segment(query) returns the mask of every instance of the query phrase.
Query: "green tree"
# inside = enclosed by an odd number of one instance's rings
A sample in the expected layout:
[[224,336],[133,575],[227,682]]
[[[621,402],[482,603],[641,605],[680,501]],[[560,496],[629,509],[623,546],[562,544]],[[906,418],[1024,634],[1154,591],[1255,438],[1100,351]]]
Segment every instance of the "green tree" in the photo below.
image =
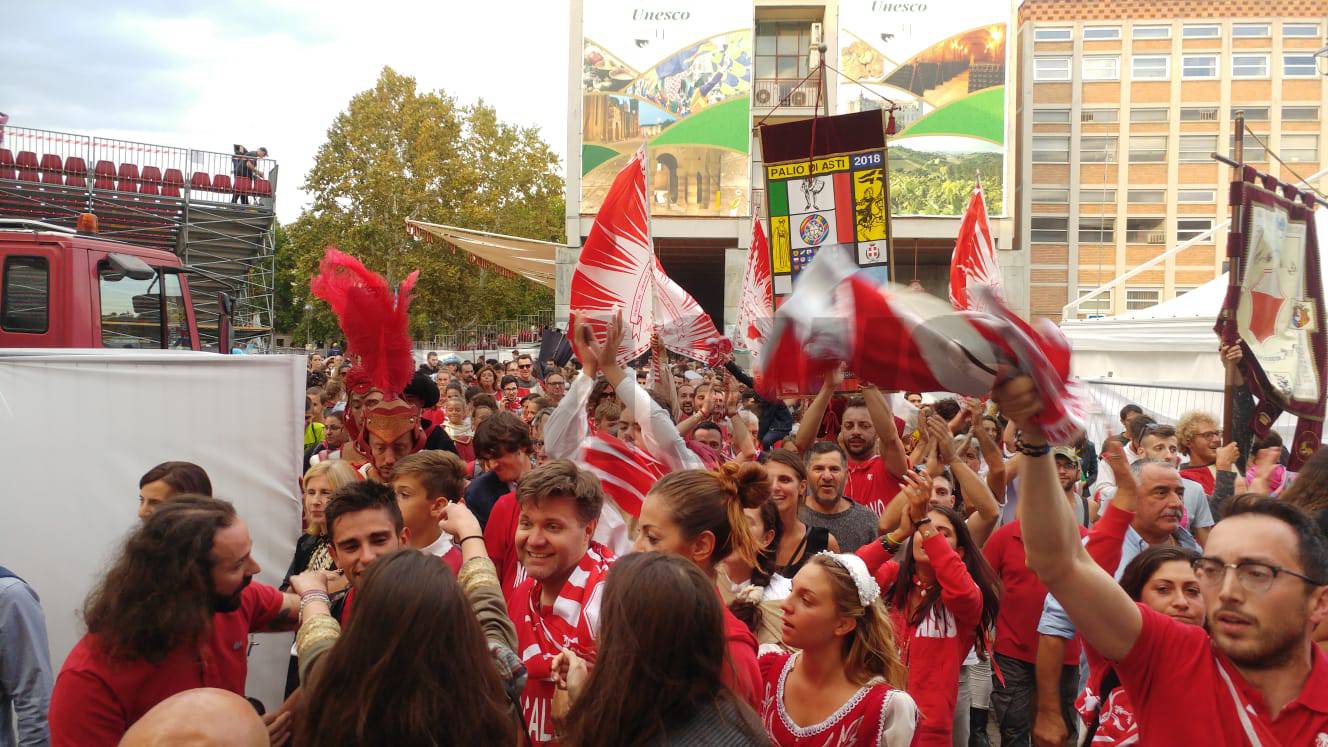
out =
[[[353,96],[346,110],[335,118],[304,185],[313,202],[288,229],[290,241],[279,246],[290,258],[278,257],[278,282],[288,281],[291,291],[277,319],[290,324],[298,342],[335,336],[335,325],[325,303],[310,297],[308,284],[327,245],[335,245],[397,283],[415,268],[421,271],[412,313],[412,334],[418,338],[452,330],[476,322],[510,318],[552,307],[551,290],[477,265],[465,254],[440,243],[419,242],[405,233],[407,218],[551,241],[563,241],[564,186],[559,159],[534,128],[500,122],[494,109],[482,102],[464,106],[442,91],[418,91],[415,79],[385,67],[374,87]],[[289,266],[289,275],[283,278],[280,266]]]

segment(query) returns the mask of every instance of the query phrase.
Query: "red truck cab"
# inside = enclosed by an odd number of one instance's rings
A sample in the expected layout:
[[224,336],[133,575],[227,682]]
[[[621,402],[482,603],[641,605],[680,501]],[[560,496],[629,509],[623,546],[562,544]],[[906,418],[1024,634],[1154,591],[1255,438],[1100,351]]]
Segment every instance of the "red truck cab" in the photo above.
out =
[[169,252],[108,240],[33,221],[0,220],[0,348],[95,348],[200,350],[200,344],[188,282],[179,258]]

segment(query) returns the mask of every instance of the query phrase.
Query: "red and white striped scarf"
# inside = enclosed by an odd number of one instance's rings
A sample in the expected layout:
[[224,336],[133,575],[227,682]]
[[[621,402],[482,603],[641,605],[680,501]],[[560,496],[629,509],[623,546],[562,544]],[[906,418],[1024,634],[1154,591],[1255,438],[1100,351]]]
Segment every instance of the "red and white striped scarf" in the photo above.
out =
[[566,648],[591,663],[595,655],[595,630],[602,587],[614,557],[611,551],[593,540],[587,551],[562,587],[554,604],[546,609],[541,602],[541,584],[532,582],[517,630],[521,657],[530,680],[552,682],[552,659]]

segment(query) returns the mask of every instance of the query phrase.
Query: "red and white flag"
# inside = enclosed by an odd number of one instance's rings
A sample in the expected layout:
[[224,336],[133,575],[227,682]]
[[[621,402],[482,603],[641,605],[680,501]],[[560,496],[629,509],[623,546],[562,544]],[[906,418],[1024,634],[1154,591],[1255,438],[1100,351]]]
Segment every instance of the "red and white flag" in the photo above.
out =
[[1042,395],[1044,408],[1038,419],[1050,440],[1069,444],[1083,427],[1085,411],[1082,397],[1069,381],[1070,346],[1056,326],[1042,319],[1036,328],[1019,319],[988,287],[973,289],[985,312],[957,311],[941,300],[897,286],[878,286],[855,272],[857,268],[842,253],[821,251],[800,276],[794,290],[775,315],[771,337],[762,354],[759,383],[768,398],[808,392],[842,361],[861,377],[889,391],[943,391],[978,397],[988,395],[998,378],[1016,371],[1032,375]]
[[629,523],[631,519],[639,518],[643,501],[652,486],[669,471],[666,465],[638,448],[606,434],[597,434],[583,442],[577,454],[576,461],[594,474],[600,481],[606,499],[593,539],[608,547],[618,556],[631,550]]
[[749,351],[757,355],[768,337],[773,318],[772,279],[768,244],[760,219],[754,219],[752,240],[748,255],[743,281],[738,320],[734,333],[736,348]]
[[979,286],[989,288],[997,298],[1002,297],[1003,281],[994,247],[991,230],[987,215],[982,187],[978,183],[974,188],[970,201],[960,225],[951,265],[949,295],[952,306],[958,310],[985,310],[976,304],[974,289]]
[[587,322],[598,339],[605,339],[605,326],[615,309],[622,309],[627,333],[616,358],[621,362],[636,358],[648,349],[652,330],[670,351],[715,365],[723,362],[732,350],[732,342],[724,338],[701,306],[666,274],[653,253],[646,185],[646,150],[642,146],[615,179],[604,200],[582,249],[570,286],[570,314]]

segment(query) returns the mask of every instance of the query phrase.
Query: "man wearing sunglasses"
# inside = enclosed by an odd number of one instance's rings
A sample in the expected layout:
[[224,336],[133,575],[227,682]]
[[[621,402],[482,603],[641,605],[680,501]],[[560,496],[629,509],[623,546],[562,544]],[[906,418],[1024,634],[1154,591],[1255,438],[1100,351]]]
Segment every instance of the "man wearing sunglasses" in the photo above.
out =
[[[1328,618],[1328,544],[1309,515],[1293,506],[1261,496],[1237,500],[1211,533],[1203,556],[1194,563],[1206,608],[1206,629],[1185,625],[1132,601],[1120,586],[1094,562],[1080,544],[1076,524],[1067,504],[1057,498],[1055,464],[1035,418],[1042,405],[1032,379],[1018,377],[998,385],[993,397],[1021,432],[1020,508],[1028,565],[1060,602],[1084,639],[1112,663],[1137,710],[1141,744],[1262,745],[1328,745],[1328,656],[1312,643],[1311,631]],[[1128,475],[1119,486],[1120,493],[1137,489]]]
[[517,369],[516,378],[519,389],[525,390],[521,396],[531,393],[538,394],[542,393],[539,380],[534,376],[533,369],[533,361],[530,355],[523,354],[516,357]]

